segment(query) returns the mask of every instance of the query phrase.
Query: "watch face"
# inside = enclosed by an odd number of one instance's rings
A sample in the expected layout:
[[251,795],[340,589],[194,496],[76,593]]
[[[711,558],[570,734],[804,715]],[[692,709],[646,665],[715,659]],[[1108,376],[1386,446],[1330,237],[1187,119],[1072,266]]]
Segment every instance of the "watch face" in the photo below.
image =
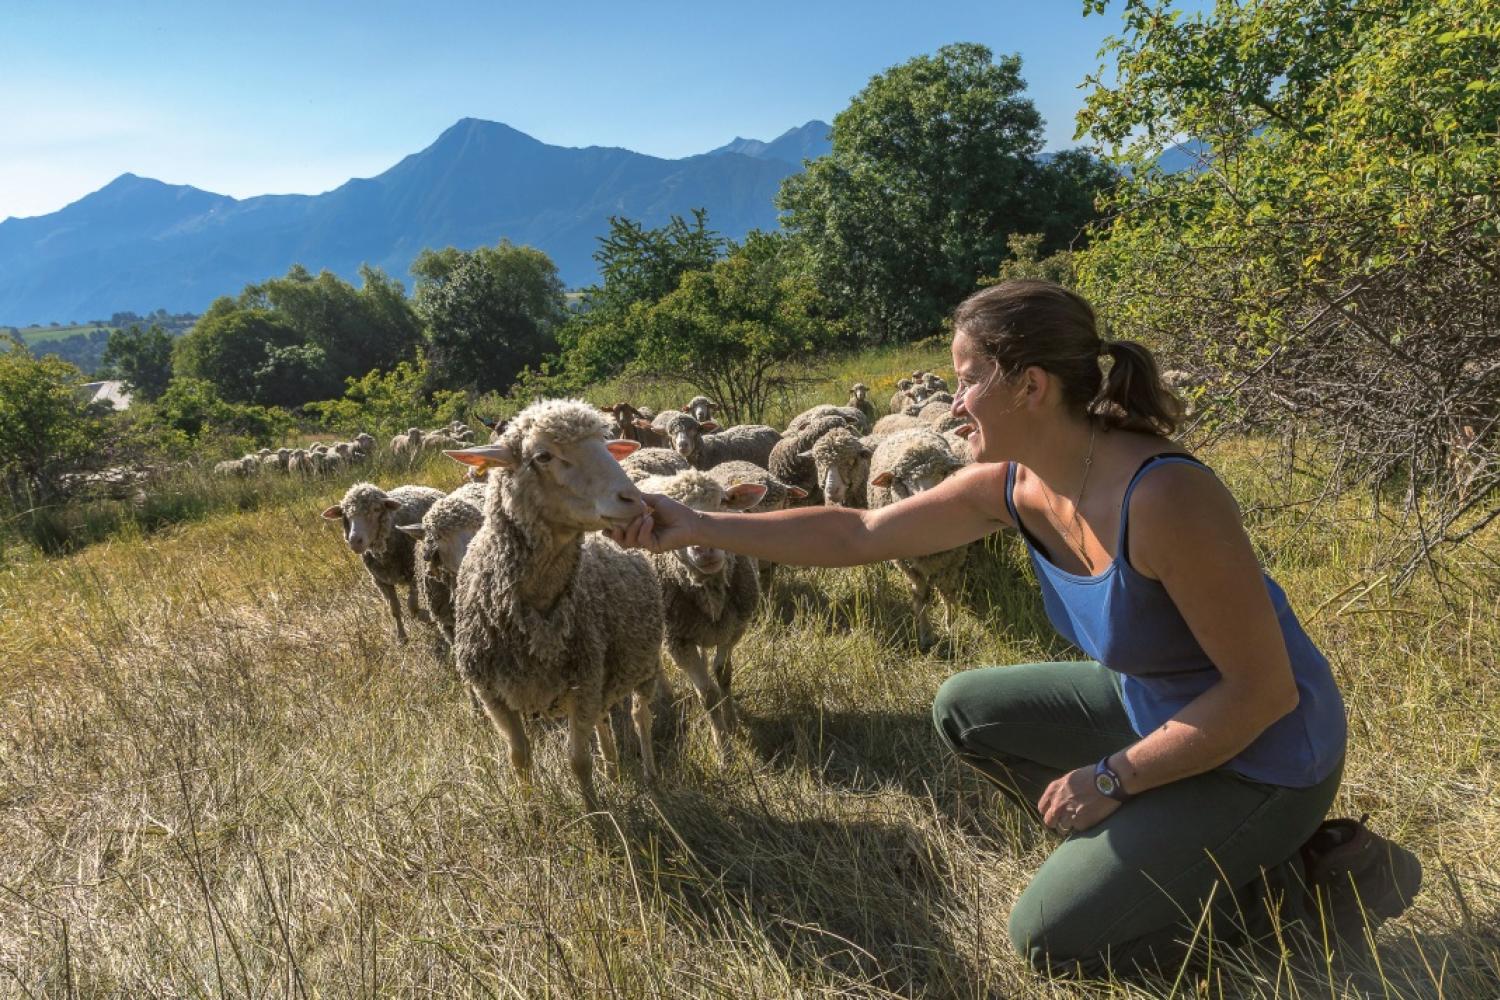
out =
[[1118,785],[1108,773],[1100,773],[1095,775],[1095,781],[1096,789],[1102,794],[1106,796],[1113,797],[1118,792]]

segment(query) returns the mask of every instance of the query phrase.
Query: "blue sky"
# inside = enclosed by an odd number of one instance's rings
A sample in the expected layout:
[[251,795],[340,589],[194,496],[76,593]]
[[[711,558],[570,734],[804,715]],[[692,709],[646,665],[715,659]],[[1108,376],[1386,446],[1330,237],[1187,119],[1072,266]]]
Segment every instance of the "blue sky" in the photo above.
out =
[[831,120],[876,72],[950,42],[978,41],[1001,53],[1020,52],[1031,96],[1047,121],[1047,148],[1071,146],[1081,79],[1097,67],[1096,51],[1119,17],[1082,17],[1080,0],[830,4],[811,0],[746,4],[663,3],[343,2],[174,3],[161,0],[0,0],[0,218],[50,213],[127,171],[241,197],[264,193],[318,193],[355,176],[372,176],[429,143],[446,127],[465,115],[505,122],[546,142],[563,145],[614,145],[669,158],[701,152],[740,136],[767,139],[811,119]]

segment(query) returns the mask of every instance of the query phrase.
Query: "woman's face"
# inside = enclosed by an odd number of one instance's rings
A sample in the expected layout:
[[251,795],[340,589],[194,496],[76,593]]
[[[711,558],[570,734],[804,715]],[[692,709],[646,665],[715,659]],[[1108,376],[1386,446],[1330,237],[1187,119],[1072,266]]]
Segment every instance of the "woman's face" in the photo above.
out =
[[976,461],[987,462],[1002,461],[1013,456],[1017,429],[1011,416],[1021,408],[1014,383],[1002,376],[995,361],[983,353],[978,342],[959,331],[955,334],[952,344],[952,358],[957,381],[951,412],[956,416],[967,418],[976,429],[967,438]]

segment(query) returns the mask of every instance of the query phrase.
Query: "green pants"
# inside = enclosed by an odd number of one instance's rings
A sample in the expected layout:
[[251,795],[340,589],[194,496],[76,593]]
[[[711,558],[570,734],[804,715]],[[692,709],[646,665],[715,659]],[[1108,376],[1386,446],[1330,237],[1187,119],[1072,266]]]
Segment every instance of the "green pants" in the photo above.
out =
[[[1199,946],[1269,939],[1279,924],[1307,920],[1298,849],[1325,817],[1339,784],[1340,770],[1312,788],[1293,788],[1256,782],[1219,768],[1144,792],[1091,829],[1068,836],[1043,864],[1010,913],[1009,928],[1012,945],[1038,969],[1086,974],[1173,969],[1187,956],[1196,927]],[[1045,787],[1057,777],[1138,741],[1122,705],[1117,675],[1094,662],[1061,662],[975,669],[953,676],[938,690],[933,709],[937,731],[954,753],[1033,811]]]

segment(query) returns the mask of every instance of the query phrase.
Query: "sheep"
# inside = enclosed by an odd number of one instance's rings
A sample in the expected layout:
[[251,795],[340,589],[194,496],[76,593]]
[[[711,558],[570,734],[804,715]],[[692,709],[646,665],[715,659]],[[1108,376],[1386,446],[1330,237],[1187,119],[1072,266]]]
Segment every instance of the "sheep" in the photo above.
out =
[[[766,492],[759,503],[744,510],[745,513],[759,513],[780,510],[807,499],[809,493],[801,487],[783,482],[768,470],[753,463],[740,460],[732,460],[716,466],[707,472],[727,490],[742,483],[753,483],[765,486]],[[777,564],[766,560],[758,560],[760,593],[769,594]]]
[[840,416],[852,428],[861,433],[868,432],[873,421],[866,421],[864,414],[857,408],[850,406],[835,406],[831,404],[819,404],[794,417],[788,424],[786,430],[790,432],[800,431],[805,426],[829,416]]
[[651,418],[651,426],[661,432],[666,433],[669,426],[672,420],[679,416],[684,415],[684,411],[673,409],[666,409],[661,411]]
[[779,431],[767,425],[738,425],[713,433],[718,427],[711,421],[700,423],[687,413],[672,419],[668,426],[668,432],[677,451],[685,457],[693,467],[701,470],[711,468],[721,462],[736,459],[750,461],[766,467],[772,449],[782,436]]
[[460,566],[472,539],[482,525],[486,484],[472,480],[463,484],[452,492],[433,503],[419,523],[397,525],[398,530],[413,538],[417,546],[416,571],[417,591],[450,648],[454,638],[454,607],[453,592]]
[[914,429],[928,429],[927,423],[916,416],[903,413],[895,413],[881,417],[876,423],[870,435],[877,438],[885,438],[897,432]]
[[[947,441],[935,431],[924,428],[905,431],[886,438],[875,448],[870,462],[869,503],[871,509],[878,509],[934,487],[966,463],[950,449]],[[967,545],[911,559],[893,560],[907,577],[910,587],[919,648],[926,652],[935,642],[927,610],[933,590],[937,590],[950,610],[957,607],[962,572],[968,550]]]
[[595,531],[625,525],[645,510],[642,498],[617,461],[639,447],[633,442],[605,439],[606,425],[596,408],[580,400],[551,400],[531,404],[511,421],[499,443],[449,452],[450,457],[470,465],[504,470],[488,477],[483,526],[475,536],[459,569],[456,594],[454,651],[456,666],[509,746],[510,761],[524,792],[531,788],[531,753],[522,718],[536,714],[569,719],[569,761],[587,809],[596,809],[590,736],[596,733],[610,772],[618,772],[618,758],[607,713],[629,694],[646,781],[656,775],[651,743],[651,703],[660,673],[663,630],[661,592],[648,558],[638,551],[622,549]]
[[923,374],[923,381],[925,386],[930,392],[937,393],[945,393],[949,391],[949,387],[947,382],[943,377],[931,372],[927,372]]
[[818,471],[809,451],[819,439],[837,429],[847,430],[849,426],[845,416],[826,411],[822,416],[802,425],[794,430],[790,428],[772,449],[765,467],[781,481],[798,486],[806,492],[810,504],[822,503]]
[[364,452],[367,456],[373,454],[375,446],[375,440],[370,434],[362,431],[353,438],[351,443]]
[[433,504],[445,495],[439,490],[411,485],[398,487],[387,493],[371,483],[361,482],[350,487],[339,504],[328,507],[321,513],[324,519],[341,521],[347,546],[360,558],[376,587],[385,599],[395,623],[398,640],[404,642],[406,638],[396,587],[401,584],[408,588],[407,607],[414,617],[425,619],[427,614],[419,607],[415,571],[415,547],[412,539],[395,528],[399,525],[418,523]]
[[719,409],[718,404],[701,395],[692,398],[685,407],[685,411],[695,417],[701,423],[712,419],[714,410]]
[[913,384],[911,379],[903,378],[896,383],[896,390],[890,399],[889,412],[893,414],[898,414],[902,412],[910,401],[908,393]]
[[867,432],[872,428],[876,418],[874,405],[868,398],[868,386],[861,382],[856,382],[849,389],[850,394],[846,406],[858,410],[862,417],[862,431]]
[[814,463],[819,490],[824,505],[863,508],[867,502],[867,479],[873,450],[846,428],[837,428],[822,436],[803,456]]
[[315,471],[308,451],[303,448],[297,448],[290,453],[287,469],[289,474],[298,475],[310,475]]
[[621,460],[621,464],[633,482],[649,476],[668,476],[691,468],[690,463],[676,451],[668,448],[644,447]]
[[412,458],[421,448],[423,433],[419,428],[411,427],[402,434],[394,436],[390,442],[390,448],[394,456],[399,457]]
[[623,401],[617,403],[609,412],[617,437],[637,441],[644,448],[663,448],[670,447],[670,440],[664,430],[654,427],[650,418],[631,404]]
[[243,477],[249,475],[251,469],[243,458],[218,461],[212,470],[216,476],[229,477]]
[[[733,649],[749,626],[760,597],[756,560],[712,547],[690,546],[651,556],[661,590],[667,651],[696,689],[709,716],[715,740],[720,749],[737,725],[730,694]],[[692,470],[669,477],[651,477],[638,484],[643,493],[665,495],[697,511],[745,510],[760,502],[768,490],[758,483],[743,482],[727,487],[705,472]]]

